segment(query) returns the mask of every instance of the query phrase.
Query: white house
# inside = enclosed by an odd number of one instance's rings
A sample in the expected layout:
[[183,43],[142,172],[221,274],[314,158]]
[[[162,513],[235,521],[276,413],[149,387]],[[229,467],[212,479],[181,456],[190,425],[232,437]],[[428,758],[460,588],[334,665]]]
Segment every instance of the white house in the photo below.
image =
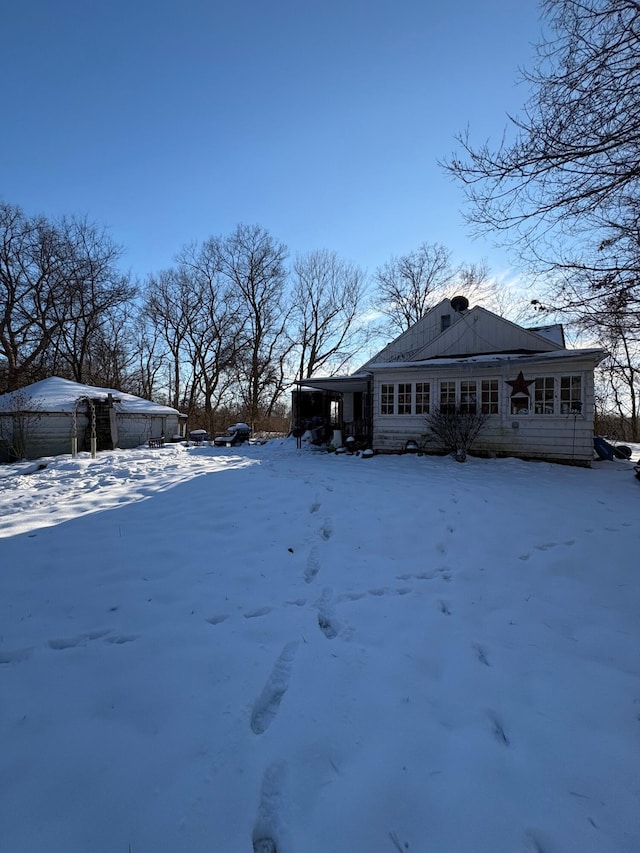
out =
[[414,443],[428,451],[439,449],[425,418],[432,412],[454,406],[466,412],[480,412],[488,416],[473,446],[473,452],[589,465],[593,457],[594,403],[594,368],[607,354],[601,349],[567,349],[561,325],[527,329],[480,307],[469,308],[465,297],[443,300],[412,327],[390,343],[351,376],[304,379],[299,386],[323,393],[322,415],[329,418],[332,428],[341,430],[343,439],[351,435],[379,452],[401,452]]
[[83,385],[56,376],[0,396],[0,440],[7,458],[17,455],[32,458],[72,452],[72,436],[76,434],[78,450],[88,450],[93,424],[95,428],[98,450],[135,447],[147,442],[151,438],[165,436],[169,439],[183,431],[186,418],[175,409],[112,389]]

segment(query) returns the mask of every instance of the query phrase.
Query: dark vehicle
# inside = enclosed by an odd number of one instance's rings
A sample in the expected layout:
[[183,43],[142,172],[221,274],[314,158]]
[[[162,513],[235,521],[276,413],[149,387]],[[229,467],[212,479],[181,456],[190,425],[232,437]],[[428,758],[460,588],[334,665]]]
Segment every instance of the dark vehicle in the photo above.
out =
[[219,447],[226,446],[234,446],[248,441],[251,437],[251,429],[246,423],[238,423],[229,427],[224,434],[217,435],[214,439],[214,445]]

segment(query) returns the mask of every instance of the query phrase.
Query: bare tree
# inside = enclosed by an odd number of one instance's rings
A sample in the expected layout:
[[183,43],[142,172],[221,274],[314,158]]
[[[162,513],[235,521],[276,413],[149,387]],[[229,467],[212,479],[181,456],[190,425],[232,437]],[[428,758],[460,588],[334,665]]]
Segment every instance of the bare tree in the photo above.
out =
[[254,429],[263,416],[269,416],[282,395],[287,383],[287,360],[293,346],[286,332],[291,309],[285,293],[286,273],[284,264],[287,254],[287,248],[278,242],[264,229],[259,226],[238,225],[233,233],[220,242],[220,270],[236,290],[241,302],[241,311],[246,319],[242,331],[243,342],[237,356],[237,373],[238,389],[242,396],[248,422]]
[[150,400],[157,398],[163,384],[166,393],[167,382],[166,369],[166,351],[163,345],[160,330],[151,321],[149,317],[145,312],[144,305],[134,314],[134,330],[131,337],[131,349],[133,362],[129,370],[126,391]]
[[399,334],[409,329],[443,298],[462,294],[472,302],[487,304],[497,303],[498,284],[491,277],[486,260],[474,263],[463,262],[456,266],[452,264],[450,251],[440,244],[423,244],[416,250],[406,255],[395,257],[378,269],[375,274],[377,285],[374,297],[374,307],[381,311],[388,319],[387,331],[393,334]]
[[532,71],[523,72],[524,81],[532,93],[521,116],[509,117],[509,127],[499,148],[472,145],[468,132],[458,138],[463,150],[443,165],[462,182],[470,204],[468,219],[478,230],[500,234],[519,251],[530,265],[552,275],[549,301],[558,307],[576,308],[607,293],[623,291],[638,300],[640,276],[640,75],[637,68],[640,51],[640,3],[636,0],[543,0],[541,6],[548,27],[537,49],[537,59]]
[[175,408],[181,408],[185,399],[185,389],[189,384],[193,385],[193,369],[185,376],[186,364],[186,340],[192,317],[196,312],[197,306],[189,279],[174,268],[149,277],[145,287],[145,305],[144,310],[154,328],[161,336],[164,353],[155,357],[166,358],[168,363],[169,402]]
[[218,427],[215,414],[227,398],[229,390],[232,386],[246,320],[240,293],[223,271],[223,252],[222,241],[218,238],[210,238],[201,245],[193,244],[184,248],[178,257],[178,262],[181,276],[190,282],[190,289],[196,308],[190,314],[185,336],[185,344],[195,371],[193,387],[197,394],[197,402],[202,404],[206,428],[213,434]]
[[294,306],[288,331],[295,344],[295,354],[297,362],[296,378],[300,379],[311,376],[319,370],[330,366],[330,373],[336,373],[361,350],[367,340],[367,327],[357,321],[362,313],[365,288],[364,272],[354,265],[339,259],[335,252],[320,250],[296,257],[293,266],[292,299]]
[[623,426],[621,438],[637,441],[640,437],[640,313],[625,291],[604,296],[597,302],[588,302],[580,312],[576,324],[581,331],[589,336],[591,340],[607,351],[608,355],[597,369],[603,385],[603,395],[609,402],[608,411],[603,410],[601,414],[614,414]]
[[454,272],[451,262],[451,253],[443,245],[423,243],[418,249],[405,255],[395,257],[376,270],[374,277],[377,285],[374,298],[376,307],[388,318],[390,330],[398,334],[410,328],[431,308],[438,302],[446,286],[453,280]]
[[137,292],[128,276],[121,273],[117,266],[123,251],[109,236],[104,229],[83,219],[63,218],[56,226],[62,259],[61,273],[64,280],[62,296],[52,307],[58,321],[58,332],[55,337],[56,357],[55,372],[70,376],[76,381],[103,384],[113,381],[122,370],[122,365],[115,366],[114,357],[121,361],[126,356],[116,342],[111,346],[114,333],[121,328],[122,306],[129,306]]
[[130,306],[127,302],[126,307],[122,305],[113,307],[106,311],[91,337],[82,371],[83,381],[91,384],[113,388],[132,393],[139,394],[137,381],[134,377],[138,357],[136,332]]
[[117,264],[122,251],[101,228],[84,220],[67,219],[51,222],[43,217],[28,217],[17,207],[0,203],[0,299],[3,309],[0,318],[0,353],[6,360],[6,386],[10,390],[53,373],[59,373],[79,381],[99,381],[103,378],[100,365],[107,337],[109,314],[130,302],[135,292],[128,279],[118,271]]
[[19,389],[7,398],[0,397],[0,439],[8,451],[9,461],[25,459],[29,442],[42,416],[42,407],[40,403],[32,398],[25,390]]
[[463,262],[456,268],[452,282],[455,294],[450,292],[444,295],[451,295],[460,294],[465,296],[471,304],[481,304],[488,307],[491,303],[499,304],[499,293],[500,289],[495,279],[491,277],[490,270],[486,260],[476,262]]
[[0,353],[6,361],[6,390],[13,390],[32,381],[43,378],[41,366],[61,325],[55,306],[63,298],[65,290],[63,263],[64,259],[57,233],[44,217],[27,217],[20,208],[0,202],[0,304],[2,308],[0,315]]

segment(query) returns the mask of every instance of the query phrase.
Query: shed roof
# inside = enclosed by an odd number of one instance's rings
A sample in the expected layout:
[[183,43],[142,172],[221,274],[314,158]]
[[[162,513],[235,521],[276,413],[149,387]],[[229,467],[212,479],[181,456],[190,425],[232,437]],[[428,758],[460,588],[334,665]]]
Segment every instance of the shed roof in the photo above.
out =
[[37,411],[43,413],[72,412],[78,400],[84,397],[92,399],[107,400],[109,393],[113,396],[116,411],[126,414],[155,414],[160,415],[179,414],[176,409],[160,404],[114,389],[97,387],[78,383],[55,376],[0,396],[0,410],[8,413],[16,411]]

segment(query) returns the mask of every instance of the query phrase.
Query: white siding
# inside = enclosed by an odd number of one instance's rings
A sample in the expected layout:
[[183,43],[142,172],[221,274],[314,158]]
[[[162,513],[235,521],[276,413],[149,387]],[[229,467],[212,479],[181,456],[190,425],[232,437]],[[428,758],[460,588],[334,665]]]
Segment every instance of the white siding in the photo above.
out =
[[[23,420],[25,424],[27,458],[39,458],[44,456],[57,455],[71,453],[72,417],[71,413],[56,412],[31,415],[18,416],[18,420]],[[79,438],[83,435],[84,428],[88,421],[84,415],[78,415],[77,421]]]
[[[414,440],[425,447],[427,452],[438,449],[437,441],[429,438],[430,432],[424,415],[380,415],[380,388],[382,383],[412,383],[429,381],[431,385],[431,411],[439,405],[439,381],[460,381],[497,379],[499,383],[499,413],[490,415],[473,447],[476,452],[589,464],[593,457],[593,432],[594,410],[593,367],[582,359],[563,359],[522,365],[526,379],[547,376],[555,378],[555,415],[511,415],[511,388],[505,380],[515,378],[521,368],[517,362],[509,362],[480,371],[477,364],[467,364],[445,367],[430,366],[429,373],[417,368],[377,371],[373,385],[374,449],[383,452],[399,452],[404,450],[408,440]],[[580,414],[561,414],[559,402],[560,377],[580,375],[582,383],[582,410]],[[535,386],[530,385],[532,403]]]
[[117,414],[118,434],[118,447],[122,449],[132,448],[146,443],[149,438],[162,435],[169,438],[178,432],[178,415],[167,415],[163,416],[153,415],[131,415]]
[[485,353],[494,353],[524,350],[535,352],[542,352],[556,350],[560,348],[556,343],[479,307],[477,307],[460,315],[460,320],[426,346],[415,355],[415,359],[421,359],[452,355],[469,355]]
[[[73,422],[71,413],[63,412],[55,412],[26,416],[27,457],[31,459],[71,453],[72,428]],[[150,437],[156,437],[163,434],[168,438],[178,432],[178,416],[170,414],[166,415],[127,415],[119,412],[116,416],[118,431],[118,447],[122,449],[130,449],[146,443]],[[77,428],[78,446],[81,450],[89,421],[85,414],[77,413]],[[2,419],[2,433],[11,435],[13,415],[4,415]]]

